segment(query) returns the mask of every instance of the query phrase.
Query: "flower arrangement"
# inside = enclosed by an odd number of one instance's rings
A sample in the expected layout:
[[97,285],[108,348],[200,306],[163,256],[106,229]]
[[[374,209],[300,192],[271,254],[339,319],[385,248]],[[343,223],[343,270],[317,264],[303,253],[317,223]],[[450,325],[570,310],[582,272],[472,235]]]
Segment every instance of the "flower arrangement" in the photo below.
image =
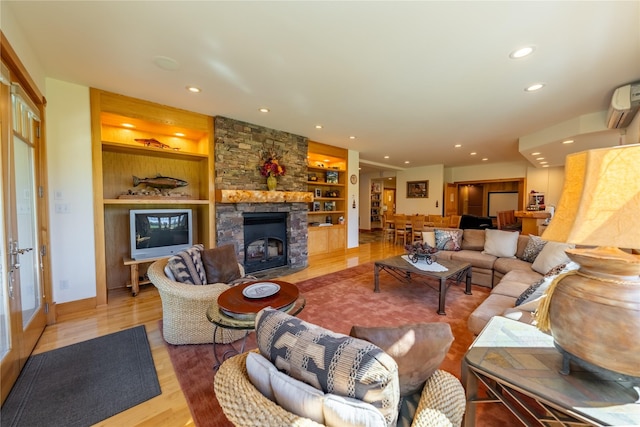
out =
[[276,177],[285,175],[286,170],[285,166],[280,164],[276,156],[271,154],[267,161],[266,159],[260,168],[261,175],[267,177],[272,176]]

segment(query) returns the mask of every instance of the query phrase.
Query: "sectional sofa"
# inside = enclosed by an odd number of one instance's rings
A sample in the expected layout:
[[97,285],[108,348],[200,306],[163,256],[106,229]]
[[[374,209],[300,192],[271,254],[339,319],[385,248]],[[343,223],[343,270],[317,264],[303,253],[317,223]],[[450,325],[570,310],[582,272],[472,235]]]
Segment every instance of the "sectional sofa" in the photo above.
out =
[[472,266],[472,284],[491,288],[491,293],[472,313],[468,320],[468,327],[473,334],[478,334],[493,316],[502,315],[525,322],[533,322],[533,313],[545,288],[555,276],[567,268],[569,261],[565,251],[570,245],[553,242],[546,242],[537,236],[522,235],[518,232],[489,229],[424,228],[423,242],[439,248],[438,258],[469,262]]

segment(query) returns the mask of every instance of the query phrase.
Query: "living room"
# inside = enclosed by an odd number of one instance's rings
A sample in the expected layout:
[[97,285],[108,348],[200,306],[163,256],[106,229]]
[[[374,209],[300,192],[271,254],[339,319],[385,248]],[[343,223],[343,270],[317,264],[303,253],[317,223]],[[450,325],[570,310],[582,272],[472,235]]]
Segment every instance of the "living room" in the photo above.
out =
[[[46,99],[46,128],[50,240],[50,300],[57,308],[59,315],[69,315],[92,306],[102,306],[108,302],[96,289],[96,271],[110,266],[99,266],[95,251],[96,240],[94,224],[96,211],[103,208],[95,205],[91,196],[94,192],[91,140],[93,131],[91,121],[90,88],[97,87],[107,90],[117,89],[117,85],[100,85],[91,80],[73,79],[41,65],[38,50],[30,46],[37,38],[24,29],[23,16],[17,5],[2,5],[2,23],[3,35],[22,61],[36,86]],[[559,115],[558,121],[549,120],[541,127],[524,126],[519,134],[520,140],[510,140],[509,151],[519,156],[517,161],[494,161],[501,153],[480,154],[455,166],[446,161],[417,164],[418,151],[428,151],[420,140],[411,139],[406,142],[417,154],[408,166],[402,156],[399,164],[386,164],[381,153],[370,154],[366,149],[349,148],[349,174],[358,175],[358,183],[349,185],[347,199],[350,206],[347,218],[347,256],[358,251],[358,230],[367,228],[365,219],[370,217],[371,180],[391,176],[395,177],[397,192],[396,212],[440,214],[446,201],[443,189],[447,183],[515,179],[526,179],[526,193],[533,190],[545,193],[548,204],[557,205],[562,190],[564,169],[562,162],[543,169],[528,153],[538,146],[547,147],[541,141],[557,141],[547,135],[556,125],[576,129],[575,134],[582,134],[581,125],[575,122],[576,116],[583,118],[596,110],[584,110],[572,117]],[[588,97],[598,99],[597,117],[602,120],[614,89],[629,82],[640,80],[636,67],[638,58],[629,53],[638,50],[619,48],[625,52],[616,52],[615,59],[629,55],[616,75],[617,81]],[[170,102],[160,96],[152,101],[193,111],[209,111],[186,93],[174,97]],[[637,117],[624,134],[614,132],[613,145],[639,143],[640,124]],[[405,197],[406,184],[413,181],[428,181],[431,194],[428,200]],[[265,120],[257,113],[244,115],[239,111],[216,104],[214,116],[237,117],[249,123],[260,123]],[[132,77],[129,89],[114,92],[144,100],[152,98],[142,90],[143,82]],[[330,144],[334,136],[325,123],[325,129],[300,133],[312,140]],[[459,100],[456,113],[464,128],[468,117],[476,114],[466,108],[464,100]],[[479,135],[476,145],[480,147],[494,139],[504,138],[499,130],[492,134]],[[627,6],[636,12],[625,10],[621,15],[632,17],[630,31],[637,27],[637,4],[632,2]],[[228,85],[242,91],[250,89],[236,76],[227,73]],[[391,151],[397,140],[402,140],[402,121],[388,124],[398,132],[398,139],[388,138]],[[282,118],[265,127],[279,131],[291,131],[288,125],[278,126]],[[215,102],[224,104],[224,97],[234,98],[234,92],[222,92]],[[549,107],[538,96],[532,103],[542,110]],[[358,131],[358,140],[367,141],[367,130]],[[456,137],[446,138],[448,146],[452,146]],[[603,126],[594,132],[612,132]],[[609,67],[605,67],[598,75],[610,73]],[[298,100],[298,108],[303,109],[305,100]],[[424,133],[432,125],[426,122],[423,127]],[[373,116],[371,121],[381,121],[383,117]],[[451,109],[451,105],[443,105],[439,108]],[[366,171],[357,173],[359,165]],[[105,74],[118,75],[106,69]],[[565,158],[558,149],[558,157]],[[441,133],[437,138],[446,139]]]

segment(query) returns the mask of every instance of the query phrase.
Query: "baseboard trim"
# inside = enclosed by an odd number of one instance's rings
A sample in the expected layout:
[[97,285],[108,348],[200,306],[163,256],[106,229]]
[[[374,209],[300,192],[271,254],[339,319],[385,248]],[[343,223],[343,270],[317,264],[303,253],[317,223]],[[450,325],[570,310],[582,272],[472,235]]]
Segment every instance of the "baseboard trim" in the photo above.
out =
[[97,304],[97,299],[95,297],[85,299],[56,304],[56,316],[58,321],[62,317],[76,313],[82,311],[96,308]]

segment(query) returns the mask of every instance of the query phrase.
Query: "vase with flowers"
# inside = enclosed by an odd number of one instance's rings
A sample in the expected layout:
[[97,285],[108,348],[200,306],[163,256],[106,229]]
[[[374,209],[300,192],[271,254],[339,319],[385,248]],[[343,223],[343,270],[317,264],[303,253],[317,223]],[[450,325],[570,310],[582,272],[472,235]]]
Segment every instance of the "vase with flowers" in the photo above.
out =
[[284,176],[286,172],[285,166],[280,164],[275,154],[271,154],[263,163],[260,169],[261,175],[267,177],[267,186],[270,191],[276,191],[277,181],[276,177],[280,176]]

